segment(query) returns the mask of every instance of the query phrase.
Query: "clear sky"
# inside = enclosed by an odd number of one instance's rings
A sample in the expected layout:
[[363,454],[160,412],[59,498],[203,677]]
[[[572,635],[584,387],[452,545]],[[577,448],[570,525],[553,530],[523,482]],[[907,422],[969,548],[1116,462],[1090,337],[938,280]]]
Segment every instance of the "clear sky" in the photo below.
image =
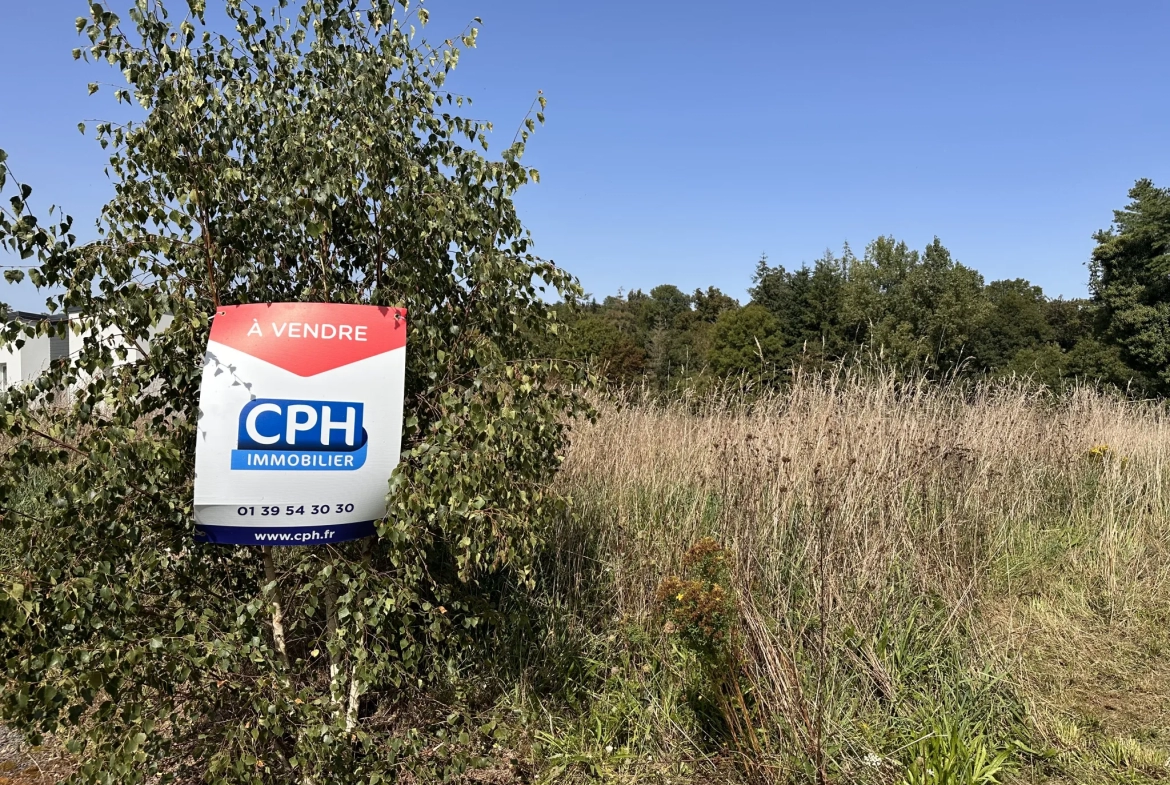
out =
[[[848,241],[858,252],[878,234],[892,234],[920,248],[937,234],[957,258],[992,279],[1025,276],[1053,295],[1084,295],[1092,232],[1106,226],[1137,177],[1170,185],[1170,59],[1165,55],[1170,5],[1166,0],[991,0],[952,2],[845,0],[723,3],[535,0],[432,0],[428,38],[452,37],[475,15],[483,18],[478,50],[465,54],[452,86],[475,98],[474,115],[497,122],[496,150],[508,144],[538,88],[549,98],[548,125],[537,133],[525,161],[541,170],[542,182],[522,191],[518,204],[541,253],[577,274],[595,296],[671,282],[687,290],[713,284],[742,299],[758,257],[794,267]],[[34,186],[36,204],[59,203],[77,218],[85,237],[110,190],[98,145],[77,132],[78,121],[124,117],[103,96],[86,97],[86,82],[113,75],[70,58],[82,0],[0,0],[0,142],[20,178]],[[43,298],[25,287],[7,287],[0,298],[19,308],[36,308]],[[116,11],[129,0],[110,0]]]

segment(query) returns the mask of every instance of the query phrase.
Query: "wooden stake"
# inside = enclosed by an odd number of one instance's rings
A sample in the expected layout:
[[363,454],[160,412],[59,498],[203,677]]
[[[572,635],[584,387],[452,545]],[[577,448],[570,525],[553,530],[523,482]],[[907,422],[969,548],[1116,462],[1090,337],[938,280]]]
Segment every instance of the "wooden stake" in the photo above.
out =
[[283,667],[287,670],[289,666],[289,662],[286,648],[285,633],[283,627],[283,620],[279,589],[275,584],[276,580],[276,574],[270,546],[262,546],[262,559],[267,583],[272,585],[272,620],[274,644],[276,648]]
[[338,599],[336,569],[337,559],[331,555],[330,563],[333,567],[327,579],[325,594],[326,622],[326,644],[330,662],[330,700],[335,708],[335,712],[339,715],[341,708],[341,687],[338,682],[341,671],[341,654],[335,655],[330,647],[336,640],[338,628],[337,597]]

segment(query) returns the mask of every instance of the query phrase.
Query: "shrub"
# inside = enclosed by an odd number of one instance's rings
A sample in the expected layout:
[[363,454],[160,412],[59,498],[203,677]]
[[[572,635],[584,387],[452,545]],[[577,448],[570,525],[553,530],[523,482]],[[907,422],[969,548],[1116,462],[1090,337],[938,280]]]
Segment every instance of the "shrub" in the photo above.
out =
[[755,730],[755,725],[741,686],[742,657],[737,626],[737,607],[731,587],[729,553],[710,537],[704,537],[695,543],[684,556],[683,564],[686,577],[669,576],[660,583],[656,594],[657,600],[666,617],[666,633],[679,635],[685,646],[697,656],[705,683],[721,713],[731,742],[738,751],[746,755],[749,769],[761,751]]
[[[30,734],[60,733],[79,759],[78,781],[377,782],[407,769],[428,780],[473,763],[476,735],[457,714],[430,716],[411,691],[446,681],[473,657],[476,631],[499,620],[499,593],[531,582],[531,558],[544,525],[563,505],[549,485],[564,453],[568,417],[585,410],[575,369],[533,357],[531,338],[559,326],[540,292],[576,297],[576,281],[553,264],[534,256],[511,195],[537,174],[519,162],[539,112],[496,161],[482,156],[491,126],[456,115],[464,100],[442,86],[461,55],[458,44],[431,48],[413,37],[405,1],[311,0],[267,14],[234,0],[225,4],[235,41],[207,30],[202,2],[192,1],[171,16],[161,3],[136,3],[124,21],[97,2],[77,25],[91,45],[76,55],[118,65],[129,84],[116,97],[147,109],[141,122],[98,124],[97,139],[110,149],[115,195],[102,211],[98,241],[78,247],[69,217],[39,221],[29,209],[30,188],[14,182],[0,151],[0,184],[13,197],[0,217],[0,244],[37,263],[28,274],[80,328],[110,327],[126,339],[121,349],[90,331],[80,352],[8,397],[0,423],[11,444],[0,471],[0,498],[13,499],[33,467],[57,478],[19,506],[4,505],[5,535],[19,538],[19,557],[0,586],[0,638],[4,651],[3,719]],[[267,576],[258,549],[194,545],[191,491],[202,356],[213,311],[220,304],[303,299],[406,307],[410,313],[403,462],[388,486],[388,514],[374,539],[333,548],[280,550]],[[62,323],[7,327],[5,341],[68,328]],[[280,609],[286,649],[274,642],[271,612]],[[127,346],[142,349],[142,358],[125,364]],[[475,28],[461,37],[463,47],[475,46]]]

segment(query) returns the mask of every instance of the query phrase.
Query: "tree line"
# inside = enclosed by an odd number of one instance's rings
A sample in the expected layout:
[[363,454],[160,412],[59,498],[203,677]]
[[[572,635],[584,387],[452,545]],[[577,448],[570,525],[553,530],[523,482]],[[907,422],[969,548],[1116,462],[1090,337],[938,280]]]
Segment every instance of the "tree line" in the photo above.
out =
[[1111,227],[1094,234],[1088,298],[1052,298],[1024,278],[985,281],[981,273],[959,262],[937,237],[921,252],[890,236],[877,237],[858,255],[846,244],[838,254],[828,251],[814,262],[792,270],[760,258],[749,289],[750,300],[743,304],[713,286],[688,293],[671,284],[558,306],[569,329],[549,339],[548,349],[559,357],[592,363],[610,382],[668,390],[737,376],[759,385],[779,385],[797,369],[818,370],[834,364],[872,360],[907,372],[937,378],[958,374],[991,377],[1026,376],[1055,389],[1077,380],[1106,385],[1137,395],[1166,395],[1170,382],[1170,190],[1141,179],[1129,192],[1130,204],[1115,212]]

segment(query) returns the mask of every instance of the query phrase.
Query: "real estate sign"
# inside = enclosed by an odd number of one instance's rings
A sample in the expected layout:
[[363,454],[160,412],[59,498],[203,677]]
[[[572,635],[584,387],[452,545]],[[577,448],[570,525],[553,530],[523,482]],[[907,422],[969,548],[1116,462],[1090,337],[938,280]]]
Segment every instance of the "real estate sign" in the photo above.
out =
[[212,323],[202,380],[196,452],[195,515],[199,540],[212,543],[262,545],[309,545],[332,544],[373,534],[375,521],[385,516],[388,479],[400,458],[406,333],[405,310],[372,306],[312,303],[272,303],[219,307]]

